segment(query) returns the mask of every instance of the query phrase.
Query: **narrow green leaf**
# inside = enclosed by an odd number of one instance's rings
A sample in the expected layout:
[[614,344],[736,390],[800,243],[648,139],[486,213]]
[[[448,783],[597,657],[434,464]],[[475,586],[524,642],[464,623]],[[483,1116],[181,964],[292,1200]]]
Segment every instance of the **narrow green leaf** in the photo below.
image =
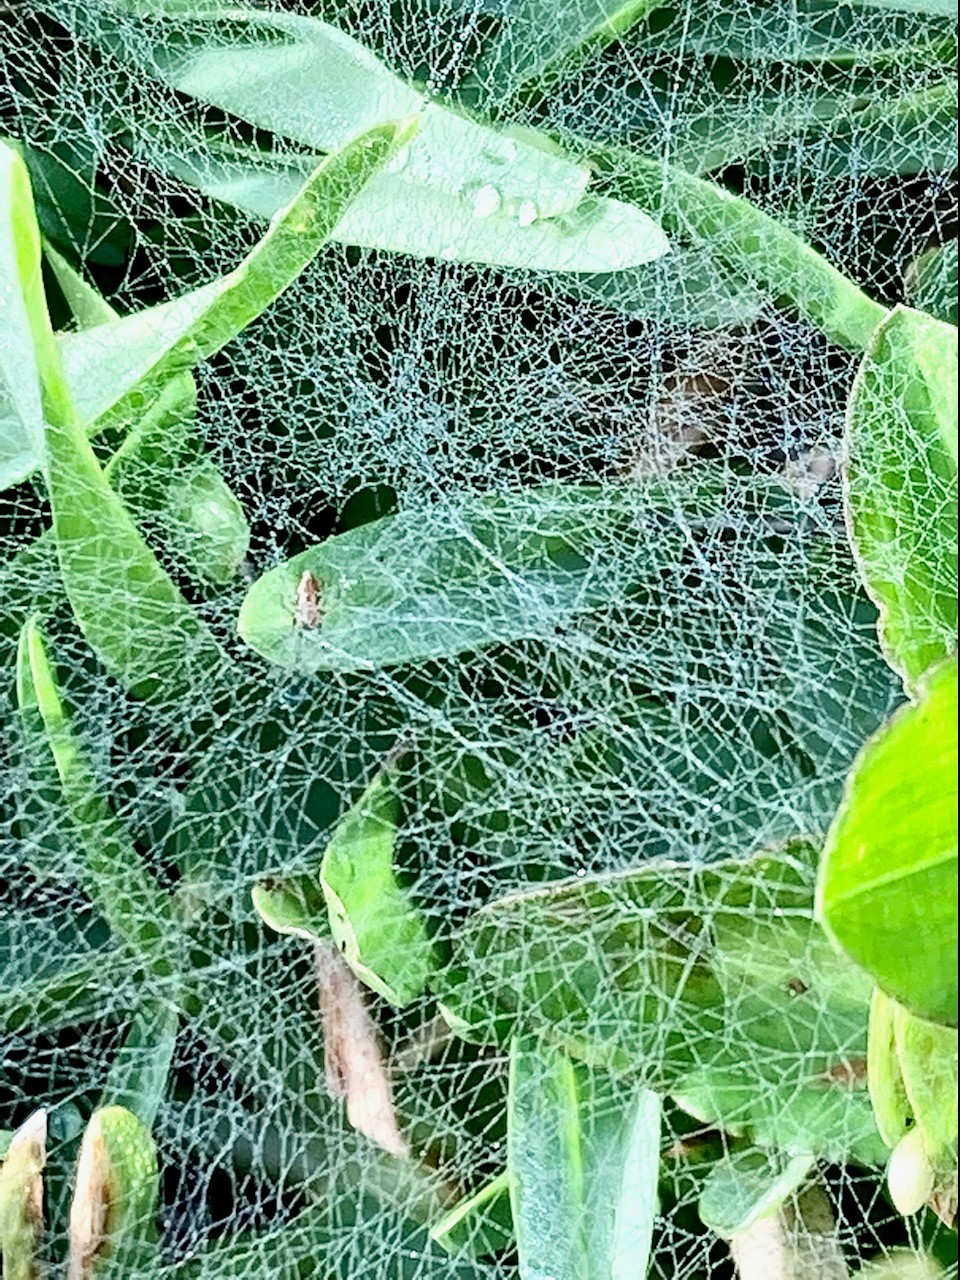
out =
[[85,330],[109,323],[119,318],[114,309],[83,276],[80,272],[74,269],[64,257],[46,242],[43,247],[44,257],[52,270],[58,286],[72,313],[78,329]]
[[657,1204],[660,1148],[660,1102],[656,1094],[635,1085],[625,1085],[600,1072],[576,1065],[560,1051],[533,1040],[515,1039],[511,1047],[508,1111],[508,1166],[512,1209],[522,1280],[624,1280],[646,1276]]
[[[176,588],[138,532],[126,507],[108,485],[77,418],[45,314],[45,327],[33,341],[45,354],[40,368],[47,401],[48,484],[64,586],[85,635],[104,662],[136,693],[175,699],[189,695],[196,682],[219,667],[223,659],[219,647]],[[164,378],[196,363],[249,323],[319,251],[345,208],[369,178],[409,136],[409,126],[384,125],[359,138],[322,163],[289,206],[278,215],[265,238],[218,290],[215,298],[194,317],[187,332],[170,346],[163,362]]]
[[212,356],[263,313],[314,258],[368,181],[414,134],[414,125],[407,123],[378,125],[359,138],[344,138],[344,146],[297,183],[289,202],[277,212],[266,235],[233,271],[177,299],[60,340],[64,367],[82,421],[93,422],[110,409],[115,416],[127,416],[132,406],[169,377]]
[[18,974],[15,980],[0,987],[0,1026],[6,1034],[45,1032],[50,1035],[63,1028],[80,1026],[111,1015],[119,1017],[135,1004],[142,981],[128,949],[118,947],[97,952],[90,958],[70,957],[34,975]]
[[68,1271],[77,1280],[106,1280],[114,1275],[150,1275],[159,1261],[155,1218],[159,1193],[159,1177],[156,1148],[148,1127],[135,1114],[120,1106],[106,1106],[94,1112],[87,1125],[79,1153],[70,1212]]
[[[567,157],[557,144],[529,129],[496,131],[463,114],[423,100],[421,91],[395,77],[369,50],[338,29],[313,17],[239,9],[212,10],[200,7],[192,16],[189,35],[177,30],[175,18],[153,23],[133,41],[97,30],[92,37],[124,55],[140,60],[150,51],[149,70],[175,89],[314,150],[327,151],[343,145],[353,130],[394,115],[421,112],[421,131],[345,213],[333,237],[342,243],[451,260],[535,269],[589,272],[616,270],[649,261],[668,251],[667,241],[655,223],[640,210],[606,199],[583,199],[591,177],[588,167]],[[229,164],[225,167],[173,144],[164,162],[183,180],[194,182],[211,195],[248,207],[255,192],[260,214],[272,213],[272,199],[265,207],[263,182]]]
[[919,704],[901,709],[865,746],[849,777],[845,798],[830,830],[823,853],[817,893],[817,913],[838,944],[892,997],[923,1018],[957,1026],[957,663],[956,656],[927,675]]
[[26,169],[18,153],[0,140],[0,297],[3,301],[3,339],[0,343],[0,491],[23,480],[32,473],[43,454],[43,413],[33,340],[29,298],[21,285],[25,275],[31,279],[33,291],[40,287],[39,235],[34,218]]
[[846,435],[845,499],[854,548],[865,585],[880,611],[879,632],[889,661],[903,676],[908,687],[914,686],[929,666],[957,649],[957,330],[922,313],[899,307],[879,326],[862,363],[848,405]]
[[162,979],[174,974],[178,932],[168,896],[163,892],[109,808],[61,700],[55,676],[46,655],[43,639],[35,618],[26,623],[21,634],[17,671],[18,701],[25,711],[39,710],[60,779],[63,806],[83,851],[85,864],[81,870],[83,889],[120,939],[138,956],[149,972]]
[[[645,47],[703,57],[723,57],[746,63],[832,63],[842,67],[875,65],[890,62],[902,67],[908,60],[926,68],[938,56],[946,60],[956,56],[955,4],[953,9],[954,19],[914,11],[910,0],[901,6],[892,4],[885,11],[869,2],[838,3],[834,0],[797,0],[787,5],[709,3],[680,7],[671,15],[672,21],[663,22],[664,10],[657,12],[657,21],[638,33]],[[952,4],[954,0],[931,0],[931,4]],[[926,2],[918,0],[917,9]]]
[[124,1041],[112,1063],[100,1106],[121,1106],[134,1114],[148,1129],[152,1127],[166,1092],[169,1071],[179,1029],[180,1013],[175,1006],[157,1001],[146,1001],[136,1010]]
[[40,267],[40,245],[25,168],[17,153],[4,149],[15,176],[18,218],[24,232],[17,262],[20,293],[29,320],[42,395],[47,455],[47,479],[63,583],[81,628],[101,657],[134,688],[147,693],[165,687],[176,696],[190,688],[192,675],[219,662],[220,650],[140,536],[126,508],[110,489],[77,417],[47,314]]
[[833,341],[855,350],[866,350],[879,323],[889,314],[788,226],[717,183],[687,173],[680,167],[612,145],[596,146],[583,139],[583,149],[610,179],[615,194],[650,210],[667,232],[709,247],[723,267],[763,288],[772,299],[799,312]]
[[340,819],[325,851],[320,872],[320,881],[328,912],[330,929],[350,968],[365,983],[395,1005],[403,1006],[420,996],[437,965],[423,916],[408,892],[397,881],[394,863],[398,801],[389,770],[378,775],[351,809]]
[[506,1170],[463,1199],[430,1229],[431,1238],[441,1245],[452,1255],[483,1259],[510,1247],[513,1242],[513,1228],[510,1201],[510,1170]]
[[613,42],[658,6],[659,0],[517,0],[507,6],[502,26],[495,39],[487,42],[481,57],[473,67],[470,80],[478,84],[489,101],[502,104],[529,87],[546,88],[554,77],[568,73],[594,50]]
[[729,1238],[737,1233],[748,1231],[756,1222],[775,1213],[803,1187],[817,1162],[811,1153],[785,1157],[779,1153],[752,1148],[726,1155],[712,1167],[705,1181],[698,1203],[698,1210],[702,1222],[722,1237]]
[[874,991],[871,1002],[868,1041],[868,1086],[879,1132],[886,1145],[892,1150],[907,1131],[911,1118],[911,1109],[904,1084],[896,1043],[894,1028],[894,1013],[897,1006],[878,986]]

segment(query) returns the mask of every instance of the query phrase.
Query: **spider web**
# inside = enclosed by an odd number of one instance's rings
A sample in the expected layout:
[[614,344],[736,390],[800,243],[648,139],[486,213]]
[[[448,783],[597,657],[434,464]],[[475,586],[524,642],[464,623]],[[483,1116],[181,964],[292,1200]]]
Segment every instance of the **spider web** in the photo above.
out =
[[[266,877],[314,871],[335,825],[400,742],[411,746],[400,780],[399,875],[446,959],[472,913],[522,889],[640,869],[658,860],[701,866],[825,835],[856,750],[903,697],[883,660],[844,532],[838,469],[845,402],[858,361],[750,276],[722,264],[712,244],[680,231],[666,259],[588,275],[473,263],[333,242],[264,315],[195,373],[201,449],[240,500],[252,535],[242,566],[227,583],[202,583],[168,517],[147,517],[144,532],[240,671],[231,688],[196,686],[187,705],[134,700],[96,660],[63,597],[54,557],[22,558],[50,518],[43,481],[26,479],[0,499],[4,738],[9,750],[0,797],[1,1126],[15,1128],[40,1104],[49,1109],[46,1257],[53,1275],[64,1257],[70,1184],[82,1126],[100,1100],[143,994],[143,975],[111,948],[107,928],[76,882],[80,837],[23,746],[13,686],[17,631],[38,608],[66,701],[109,806],[163,886],[195,884],[190,987],[154,1126],[161,1163],[161,1273],[172,1278],[516,1276],[511,1244],[478,1260],[452,1257],[426,1233],[451,1202],[502,1171],[506,1152],[507,1049],[449,1035],[429,994],[401,1010],[368,993],[410,1156],[397,1159],[357,1132],[326,1081],[314,953],[301,939],[278,936],[256,916],[250,890]],[[580,156],[593,145],[621,148],[730,186],[812,244],[879,303],[902,301],[919,254],[955,235],[956,121],[916,104],[950,86],[951,18],[916,6],[696,2],[650,10],[615,40],[599,35],[567,54],[571,30],[587,35],[598,5],[515,0],[368,2],[263,9],[327,22],[353,37],[427,101],[454,103],[502,126],[540,129]],[[768,495],[704,523],[675,513],[676,553],[636,590],[620,589],[548,632],[422,663],[365,672],[290,673],[259,659],[236,638],[236,618],[251,580],[308,546],[394,512],[421,516],[427,532],[475,497],[553,484],[633,487],[634,538],[619,545],[627,568],[645,552],[643,481],[720,465]],[[203,194],[217,155],[301,173],[310,145],[171,87],[156,54],[198,25],[182,2],[157,10],[60,1],[4,7],[4,132],[24,145],[44,237],[123,314],[162,301],[230,269],[264,232],[255,210]],[[734,1275],[730,1246],[699,1221],[697,1143],[733,1140],[665,1103],[661,1186],[650,1276],[687,1280]],[[936,1236],[929,1224],[908,1230],[884,1197],[882,1168],[842,1154],[842,1132],[817,1166],[832,1225],[832,1252],[796,1275],[838,1275]],[[505,931],[505,963],[521,975],[550,963]],[[65,1014],[48,992],[76,971],[82,994]],[[151,997],[173,1006],[181,995],[152,978]],[[763,1049],[730,1033],[729,1051],[758,1057]],[[213,48],[227,29],[208,19],[205,37]],[[805,1226],[778,1218],[796,1248]],[[758,889],[754,915],[771,910]]]

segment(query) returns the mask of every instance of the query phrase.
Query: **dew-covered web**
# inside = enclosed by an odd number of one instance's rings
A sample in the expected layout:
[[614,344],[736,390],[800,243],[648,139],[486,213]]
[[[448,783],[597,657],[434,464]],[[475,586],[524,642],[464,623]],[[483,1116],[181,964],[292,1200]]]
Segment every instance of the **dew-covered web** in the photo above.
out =
[[[769,275],[681,214],[671,221],[669,256],[619,270],[557,271],[461,261],[436,226],[430,255],[332,242],[267,312],[196,372],[198,448],[240,500],[252,537],[241,567],[227,582],[204,581],[168,503],[141,513],[141,528],[234,665],[179,700],[137,699],[97,660],[63,596],[55,556],[24,554],[50,520],[41,474],[8,488],[0,504],[5,765],[0,810],[0,1127],[15,1128],[40,1104],[49,1109],[46,1258],[61,1263],[78,1140],[145,997],[181,1007],[180,1027],[155,1123],[161,1169],[159,1264],[171,1278],[517,1276],[510,1240],[479,1260],[452,1256],[426,1233],[455,1201],[499,1174],[506,1158],[507,1039],[451,1034],[431,993],[400,1009],[368,991],[406,1153],[394,1155],[357,1130],[326,1078],[315,950],[267,927],[251,904],[255,884],[316,869],[335,824],[401,746],[396,867],[402,887],[425,915],[441,963],[452,967],[472,913],[511,893],[669,861],[701,866],[825,835],[857,748],[903,697],[883,659],[844,531],[839,467],[844,408],[859,356],[769,284]],[[575,159],[603,149],[592,185],[629,202],[628,155],[645,155],[666,191],[678,172],[725,184],[814,246],[879,303],[913,297],[920,254],[955,235],[956,90],[948,69],[955,24],[920,5],[688,2],[631,21],[621,38],[570,39],[604,7],[581,0],[406,0],[297,5],[265,9],[324,21],[352,36],[427,101],[459,105],[499,128],[537,129]],[[122,314],[161,302],[229,270],[265,231],[256,209],[203,194],[221,159],[267,174],[309,172],[316,147],[170,85],[161,53],[200,31],[211,49],[227,38],[223,6],[51,3],[2,5],[3,133],[24,147],[44,238]],[[529,634],[399,665],[303,673],[266,662],[236,636],[240,604],[254,579],[304,548],[399,511],[427,544],[484,494],[509,503],[549,483],[616,491],[620,521],[582,520],[583,605],[546,624],[532,602]],[[59,796],[25,751],[14,690],[17,634],[36,609],[78,735],[113,814],[188,921],[190,979],[147,979],[120,949],[80,884],[81,839]],[[819,1158],[814,1211],[776,1217],[766,1272],[739,1257],[743,1276],[852,1276],[864,1261],[922,1245],[885,1199],[882,1168],[844,1131],[861,1113],[838,1106],[832,1145]],[[779,1097],[777,1079],[838,1073],[865,1104],[858,1033],[840,1039],[815,1000],[792,1049],[741,975],[728,990],[727,1040],[686,1046],[696,1066],[738,1061],[756,1096]],[[650,1275],[675,1280],[733,1276],[735,1251],[697,1215],[705,1165],[736,1138],[665,1101],[660,1198]],[[524,1028],[544,1035],[582,954],[554,920],[541,938],[506,918],[481,969],[511,990]],[[617,918],[631,941],[611,947],[610,980],[628,988],[654,939],[646,907],[624,900]],[[650,482],[724,474],[726,500],[701,517],[683,502],[652,512]],[[662,1080],[658,1055],[684,1011],[666,980],[646,1045],[617,1078]],[[761,884],[742,915],[768,926],[774,899]],[[608,1036],[589,1001],[576,1034]],[[479,188],[463,193],[481,218],[495,198]],[[50,279],[55,325],[73,324]],[[103,462],[123,437],[117,427],[97,444]],[[821,944],[802,932],[801,968]]]

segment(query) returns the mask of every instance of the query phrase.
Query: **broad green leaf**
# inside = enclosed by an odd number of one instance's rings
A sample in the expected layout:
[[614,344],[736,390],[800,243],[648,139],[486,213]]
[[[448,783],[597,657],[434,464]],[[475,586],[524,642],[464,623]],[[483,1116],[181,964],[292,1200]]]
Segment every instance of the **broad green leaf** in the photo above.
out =
[[80,1148],[70,1212],[68,1274],[87,1280],[106,1280],[115,1274],[148,1275],[159,1262],[155,1219],[159,1194],[159,1176],[156,1147],[147,1125],[123,1106],[105,1106],[95,1111],[88,1122]]
[[394,1005],[404,1006],[421,995],[437,964],[423,916],[409,894],[397,881],[394,863],[398,802],[391,776],[388,771],[379,774],[338,823],[324,853],[319,878],[329,914],[329,927],[349,966],[361,980]]
[[919,704],[902,708],[865,746],[849,777],[845,798],[830,830],[823,853],[817,893],[817,912],[836,942],[892,997],[921,1017],[954,1026],[957,1022],[957,663],[956,656],[927,675]]
[[515,1026],[536,1030],[579,1059],[636,1073],[650,1088],[669,1089],[696,1071],[739,1072],[746,1089],[781,1087],[788,1095],[810,1085],[822,1110],[833,1091],[858,1081],[865,1054],[870,982],[828,946],[813,918],[812,852],[800,845],[750,860],[730,860],[705,869],[655,862],[639,871],[580,879],[497,899],[463,924],[442,1000],[473,1038],[503,1041]]
[[574,1063],[561,1052],[538,1041],[518,1037],[511,1045],[507,1143],[511,1206],[522,1280],[629,1280],[646,1275],[656,1212],[660,1156],[660,1101],[656,1094],[632,1084],[625,1085],[601,1072]]
[[953,239],[942,245],[926,251],[912,264],[907,274],[908,297],[911,305],[919,310],[927,312],[939,320],[957,325],[958,321],[958,247],[960,241]]
[[[590,237],[570,238],[571,220],[544,219],[504,236],[496,223],[488,230],[488,219],[470,226],[471,261],[491,261],[523,268],[552,271],[552,287],[565,294],[595,298],[630,315],[670,316],[674,323],[687,323],[696,328],[720,328],[754,319],[762,307],[762,297],[745,279],[735,278],[702,249],[671,252],[635,267],[626,266],[621,249],[629,243],[629,224],[636,216],[633,207],[600,198],[592,206],[595,220]],[[203,193],[258,218],[268,218],[290,198],[310,166],[306,159],[271,156],[255,148],[208,137],[202,146],[182,138],[159,146],[160,165]]]
[[0,1258],[4,1280],[36,1280],[40,1273],[41,1243],[43,1228],[43,1173],[46,1161],[47,1127],[47,1113],[42,1109],[33,1113],[12,1135],[0,1169]]
[[[656,480],[606,488],[551,485],[508,494],[471,497],[379,519],[331,538],[267,572],[247,591],[238,620],[239,635],[260,655],[283,668],[310,673],[322,670],[361,671],[442,657],[531,637],[551,637],[585,611],[615,604],[642,587],[653,588],[662,569],[677,562],[686,543],[685,521],[707,520],[730,506],[779,501],[773,486],[732,496],[739,483],[734,475],[705,468],[678,480]],[[319,607],[307,618],[297,604],[305,583],[311,583]],[[782,488],[778,498],[786,514],[790,504]]]
[[157,1001],[145,1001],[135,1012],[125,1039],[111,1065],[101,1104],[120,1106],[130,1111],[148,1128],[152,1128],[159,1108],[164,1099],[170,1067],[179,1028],[180,1012],[177,1007]]
[[703,1223],[724,1238],[749,1230],[756,1222],[779,1211],[783,1204],[797,1193],[809,1178],[816,1162],[812,1153],[785,1157],[777,1153],[751,1148],[726,1155],[710,1169],[698,1202],[698,1212]]
[[513,1241],[513,1227],[510,1203],[510,1183],[509,1170],[505,1170],[462,1200],[430,1229],[431,1238],[441,1245],[454,1256],[463,1255],[481,1259],[509,1247]]
[[731,1053],[727,1066],[700,1067],[679,1078],[670,1093],[677,1105],[700,1123],[746,1139],[761,1149],[793,1157],[812,1155],[842,1165],[853,1160],[867,1167],[882,1168],[890,1152],[878,1133],[870,1100],[862,1086],[863,1057],[854,1052],[838,1060],[830,1072],[798,1085],[793,1071],[778,1081],[770,1071],[758,1087],[756,1072],[746,1055],[757,1052],[748,1048],[741,1062]]
[[845,498],[854,547],[865,586],[880,610],[879,630],[889,661],[912,687],[933,663],[955,651],[957,644],[957,330],[920,312],[898,307],[878,328],[861,365],[847,408]]
[[26,623],[21,634],[17,670],[18,701],[25,714],[39,712],[60,780],[65,819],[74,828],[85,859],[80,870],[81,885],[111,928],[155,977],[166,978],[174,972],[179,930],[172,913],[170,901],[112,813],[61,701],[55,675],[47,658],[43,639],[35,618]]
[[[191,14],[193,36],[158,22],[140,32],[135,42],[98,31],[92,38],[139,59],[150,46],[149,70],[175,89],[314,150],[327,151],[343,145],[355,130],[392,116],[420,112],[421,127],[416,137],[347,209],[333,237],[342,243],[442,259],[535,269],[592,272],[615,270],[647,262],[667,252],[668,243],[656,224],[640,210],[608,199],[584,198],[590,178],[590,168],[568,157],[553,141],[528,129],[494,130],[465,115],[424,100],[420,91],[398,79],[371,53],[345,33],[313,17],[239,9],[213,10],[201,7]],[[205,155],[192,156],[174,145],[166,160],[173,172],[217,197],[269,215],[276,206],[274,193],[266,196],[261,181]]]
[[888,1148],[893,1149],[907,1131],[912,1116],[897,1050],[894,1026],[894,1012],[898,1006],[877,986],[871,1001],[868,1040],[868,1086],[879,1132]]

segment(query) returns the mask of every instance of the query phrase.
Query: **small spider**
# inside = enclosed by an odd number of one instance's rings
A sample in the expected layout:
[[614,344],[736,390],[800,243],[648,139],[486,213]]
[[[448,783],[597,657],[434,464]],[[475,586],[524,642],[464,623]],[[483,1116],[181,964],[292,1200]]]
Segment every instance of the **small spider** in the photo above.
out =
[[322,591],[320,582],[311,571],[305,570],[298,584],[296,605],[294,617],[297,627],[304,629],[316,629],[322,622]]

